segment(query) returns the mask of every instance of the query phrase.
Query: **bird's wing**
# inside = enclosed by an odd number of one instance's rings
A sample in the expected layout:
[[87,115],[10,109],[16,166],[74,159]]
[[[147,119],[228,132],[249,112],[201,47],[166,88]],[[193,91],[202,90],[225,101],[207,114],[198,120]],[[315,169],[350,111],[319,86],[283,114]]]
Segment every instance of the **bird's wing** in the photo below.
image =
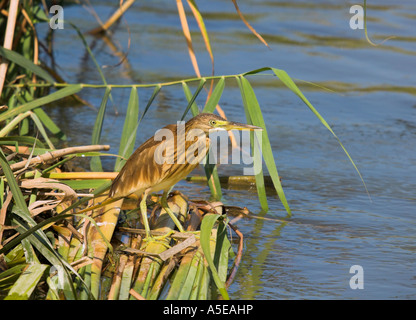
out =
[[163,165],[158,164],[155,160],[154,155],[158,146],[163,142],[161,141],[155,141],[154,137],[151,137],[138,148],[129,158],[113,182],[109,194],[110,197],[123,197],[135,193],[142,192],[147,189],[158,183],[162,175],[163,169]]
[[[172,186],[191,172],[205,155],[206,151],[209,147],[209,139],[203,138],[196,143],[197,139],[193,141],[184,141],[184,144],[178,143],[176,133],[177,125],[169,125],[164,128],[173,133],[173,139],[168,138],[161,141],[155,140],[155,137],[151,137],[136,150],[128,160],[114,181],[110,190],[110,197],[124,197],[134,193],[139,196],[147,189],[152,188],[152,192],[166,189]],[[186,151],[195,149],[196,160],[191,163],[187,162]],[[205,146],[202,150],[198,156],[199,147]],[[194,148],[188,149],[192,146]]]

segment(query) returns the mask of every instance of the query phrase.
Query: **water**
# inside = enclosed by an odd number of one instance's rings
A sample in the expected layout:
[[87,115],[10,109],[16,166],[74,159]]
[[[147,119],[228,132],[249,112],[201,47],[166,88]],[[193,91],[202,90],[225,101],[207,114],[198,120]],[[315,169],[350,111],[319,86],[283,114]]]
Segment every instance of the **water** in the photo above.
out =
[[[416,299],[415,259],[416,159],[416,79],[414,75],[416,64],[416,4],[412,1],[368,1],[368,34],[376,44],[390,36],[396,37],[374,48],[365,39],[364,30],[352,30],[349,26],[351,1],[240,1],[239,4],[247,19],[269,43],[271,49],[266,48],[249,31],[239,19],[231,3],[216,1],[198,2],[210,36],[215,59],[216,74],[236,74],[266,66],[284,69],[293,77],[331,87],[335,93],[304,85],[301,90],[330,124],[350,153],[363,176],[370,194],[370,200],[356,172],[336,140],[294,94],[278,86],[278,81],[267,76],[250,78],[262,109],[286,195],[294,216],[285,224],[257,219],[238,220],[237,225],[245,236],[245,249],[240,269],[229,291],[232,299]],[[132,33],[128,62],[116,67],[103,68],[108,83],[151,83],[194,76],[174,3],[166,1],[136,2],[112,35],[112,40],[126,51],[128,35],[126,24]],[[80,48],[81,43],[72,29],[67,24],[64,30],[56,31],[55,46],[56,58],[63,76],[70,82],[102,83],[93,63]],[[180,118],[186,105],[181,86],[166,88],[154,103],[138,132],[138,145],[159,128]],[[96,112],[88,106],[67,106],[47,110],[67,134],[71,145],[89,144]],[[109,105],[101,142],[112,146],[111,152],[117,152],[130,90],[114,89],[113,94],[114,104]],[[240,93],[235,83],[228,81],[220,103],[230,119],[244,121]],[[224,189],[224,202],[230,205],[244,205],[257,214],[260,210],[255,190]],[[64,6],[65,19],[75,22],[84,32],[96,26],[94,18],[79,6]],[[211,65],[195,22],[189,14],[189,22],[201,72],[210,75]],[[120,60],[103,40],[87,37],[100,65],[115,65]],[[209,197],[209,189],[204,186],[182,182],[176,187],[191,197]],[[352,265],[361,265],[364,271],[364,289],[351,290],[349,283]],[[114,1],[91,1],[98,15],[104,20],[114,11]],[[268,218],[283,218],[286,214],[276,196],[270,194]],[[103,94],[102,90],[84,89],[80,95],[98,108]],[[241,167],[225,165],[219,168],[221,175],[241,174]],[[139,89],[140,105],[142,111],[153,91]],[[104,159],[104,167],[110,171],[114,160]]]

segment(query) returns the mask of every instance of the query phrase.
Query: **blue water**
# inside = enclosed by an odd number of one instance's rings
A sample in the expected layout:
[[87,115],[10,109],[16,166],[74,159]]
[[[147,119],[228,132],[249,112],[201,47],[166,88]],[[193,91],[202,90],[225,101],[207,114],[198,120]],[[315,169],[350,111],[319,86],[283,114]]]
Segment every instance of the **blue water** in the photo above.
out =
[[[267,66],[284,69],[294,78],[316,83],[333,90],[329,91],[298,82],[306,96],[328,122],[349,152],[361,173],[368,189],[369,197],[356,171],[334,137],[293,93],[280,86],[278,80],[267,75],[250,77],[264,116],[282,183],[293,214],[287,223],[256,219],[239,220],[236,224],[245,236],[245,249],[239,272],[229,290],[232,299],[416,299],[416,244],[415,240],[416,184],[416,3],[412,1],[368,1],[368,34],[373,42],[378,43],[390,36],[397,37],[375,47],[366,41],[364,31],[349,29],[351,1],[239,1],[239,5],[248,20],[270,45],[269,50],[255,38],[239,19],[231,2],[216,1],[198,2],[208,30],[214,54],[216,74],[236,74]],[[135,2],[113,33],[111,40],[126,52],[130,29],[131,41],[127,62],[117,67],[103,68],[108,84],[148,83],[194,77],[174,2],[164,1]],[[63,76],[70,82],[102,83],[92,61],[81,48],[82,44],[68,24],[55,33],[55,57]],[[163,89],[146,116],[138,131],[137,144],[143,142],[159,128],[180,118],[187,104],[180,85]],[[89,144],[96,111],[86,106],[66,105],[47,109],[69,137],[68,145]],[[113,103],[109,103],[101,142],[113,146],[110,152],[117,153],[130,90],[113,89]],[[229,119],[245,122],[240,93],[235,81],[229,80],[220,102]],[[254,213],[261,212],[255,191],[254,187],[249,190],[224,189],[224,202],[230,205],[245,205]],[[196,23],[190,13],[188,17],[201,74],[210,75],[211,65]],[[101,38],[86,37],[101,66],[114,66],[121,60]],[[96,20],[81,6],[64,6],[65,17],[84,31],[96,26]],[[206,186],[182,182],[176,187],[189,196],[208,199],[210,194]],[[364,271],[364,289],[351,289],[349,283],[352,276],[349,272],[352,265],[361,265]],[[287,215],[275,194],[268,197],[270,210],[264,217],[282,219]],[[90,1],[103,21],[115,10],[115,1]],[[103,90],[84,89],[80,95],[96,107],[100,106]],[[240,166],[224,165],[219,168],[220,175],[242,174]],[[141,112],[145,106],[153,90],[139,89]],[[107,157],[103,163],[107,170],[112,170],[113,160]],[[197,104],[202,105],[206,98],[201,94]]]

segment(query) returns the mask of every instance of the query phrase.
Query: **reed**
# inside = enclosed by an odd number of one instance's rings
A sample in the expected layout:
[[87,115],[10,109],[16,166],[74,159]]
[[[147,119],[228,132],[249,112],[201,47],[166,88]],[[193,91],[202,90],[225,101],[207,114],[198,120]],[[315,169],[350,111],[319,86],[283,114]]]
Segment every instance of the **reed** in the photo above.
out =
[[[8,19],[0,19],[0,30],[5,30],[4,46],[0,48],[0,241],[0,299],[110,299],[214,299],[220,297],[229,299],[227,289],[235,275],[242,255],[242,234],[228,221],[227,212],[245,213],[246,208],[228,208],[220,202],[224,182],[237,181],[256,185],[260,205],[264,211],[268,210],[266,187],[274,191],[289,216],[291,211],[281,183],[262,111],[254,90],[252,79],[265,78],[271,85],[288,89],[300,99],[337,141],[365,185],[358,168],[334,131],[301,91],[295,81],[284,70],[268,67],[230,75],[214,75],[214,56],[203,16],[194,0],[186,1],[197,23],[212,65],[212,74],[201,76],[182,0],[177,0],[177,8],[188,51],[196,76],[184,79],[172,79],[163,83],[109,84],[83,33],[75,25],[70,24],[77,32],[80,44],[92,60],[102,80],[101,84],[79,83],[67,83],[59,74],[53,56],[53,43],[43,44],[36,32],[36,24],[49,22],[43,2],[24,1],[18,11],[18,1],[0,1],[0,9]],[[177,193],[168,198],[170,207],[190,233],[182,234],[174,231],[175,226],[163,210],[158,209],[159,198],[156,194],[148,205],[154,241],[143,241],[139,219],[134,214],[137,207],[135,200],[127,199],[122,206],[118,202],[86,212],[82,211],[102,201],[112,181],[133,151],[140,124],[144,121],[156,98],[167,87],[177,87],[184,95],[183,119],[191,112],[194,116],[200,112],[217,112],[225,118],[225,112],[220,106],[221,99],[229,87],[238,87],[241,94],[242,111],[246,116],[247,123],[265,128],[261,134],[261,155],[252,135],[251,141],[255,155],[254,161],[258,174],[249,178],[224,179],[220,177],[216,166],[206,164],[204,182],[208,184],[215,202],[201,204]],[[77,95],[87,88],[94,90],[105,89],[97,114],[91,138],[91,145],[57,149],[55,140],[61,143],[68,137],[42,108],[47,104],[59,109],[63,101],[89,104]],[[101,144],[101,134],[104,124],[108,100],[113,101],[112,92],[125,88],[131,90],[117,155],[108,154],[109,146]],[[126,1],[108,21],[91,32],[106,33],[134,1]],[[89,172],[67,172],[67,165],[76,158],[89,158]],[[255,36],[268,47],[268,42],[246,21],[236,1],[232,0],[238,15]],[[101,161],[102,156],[115,157],[114,172],[103,172]],[[227,235],[227,226],[231,227],[240,239],[236,252]],[[139,105],[139,95],[146,89],[152,89],[153,93],[143,109]],[[46,48],[52,65],[39,60],[39,48]],[[119,214],[128,216],[134,227],[118,224],[117,218]],[[196,102],[203,90],[208,94],[204,106],[198,106]],[[121,234],[129,239],[122,243],[117,237]],[[194,181],[201,178],[189,178]]]

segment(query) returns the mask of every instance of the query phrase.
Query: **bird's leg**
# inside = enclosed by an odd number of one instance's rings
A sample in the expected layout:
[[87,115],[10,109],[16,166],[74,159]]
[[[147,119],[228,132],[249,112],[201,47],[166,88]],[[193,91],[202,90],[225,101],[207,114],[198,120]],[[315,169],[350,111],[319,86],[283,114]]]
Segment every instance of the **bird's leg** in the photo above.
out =
[[176,216],[169,207],[169,206],[167,202],[167,197],[170,191],[171,190],[165,190],[163,193],[161,200],[161,205],[163,209],[167,212],[177,227],[180,233],[181,232],[186,232]]
[[143,193],[142,198],[142,199],[140,203],[140,207],[143,223],[145,230],[146,234],[146,238],[150,238],[151,237],[147,214],[147,207],[146,200],[149,190],[147,190]]

